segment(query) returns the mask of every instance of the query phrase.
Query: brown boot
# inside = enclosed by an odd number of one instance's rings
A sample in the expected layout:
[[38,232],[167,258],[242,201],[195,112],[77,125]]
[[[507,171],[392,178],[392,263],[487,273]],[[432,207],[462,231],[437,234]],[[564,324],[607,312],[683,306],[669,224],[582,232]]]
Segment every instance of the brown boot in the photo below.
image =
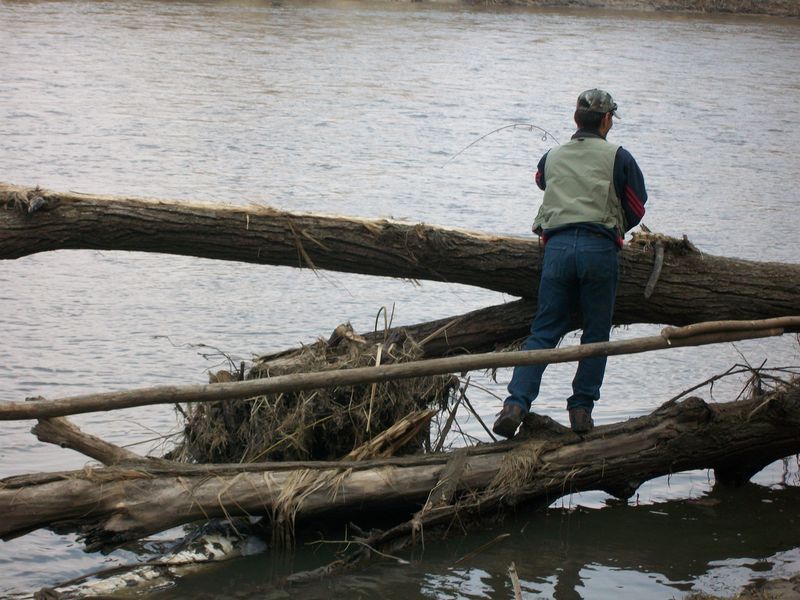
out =
[[568,409],[570,424],[572,431],[578,434],[584,434],[589,432],[593,427],[593,421],[589,412],[583,408],[573,408]]
[[504,405],[500,413],[493,426],[493,432],[500,436],[507,438],[512,438],[515,434],[517,429],[521,423],[524,416],[523,409],[517,404],[508,403]]

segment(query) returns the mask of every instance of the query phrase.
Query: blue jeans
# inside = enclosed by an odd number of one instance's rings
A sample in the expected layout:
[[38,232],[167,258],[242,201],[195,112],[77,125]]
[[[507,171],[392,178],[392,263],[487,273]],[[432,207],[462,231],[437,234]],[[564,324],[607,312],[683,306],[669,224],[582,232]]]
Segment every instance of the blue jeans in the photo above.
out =
[[[581,343],[604,342],[609,340],[618,279],[618,248],[613,240],[585,229],[572,228],[555,233],[548,241],[545,247],[536,315],[531,326],[531,333],[522,346],[523,350],[554,348],[562,337],[571,329],[571,315],[579,309],[581,313],[583,329]],[[585,408],[591,413],[595,401],[599,399],[606,366],[606,356],[581,360],[572,383],[573,393],[567,400],[567,408]],[[547,364],[517,366],[508,387],[509,396],[505,402],[518,404],[527,412],[539,393],[541,379]]]

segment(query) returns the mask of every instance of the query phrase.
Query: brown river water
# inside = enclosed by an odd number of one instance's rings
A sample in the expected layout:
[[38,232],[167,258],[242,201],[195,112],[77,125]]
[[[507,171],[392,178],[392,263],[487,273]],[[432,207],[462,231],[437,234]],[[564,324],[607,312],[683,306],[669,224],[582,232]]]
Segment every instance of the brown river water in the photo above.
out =
[[[266,204],[294,210],[421,221],[504,235],[526,236],[541,197],[532,182],[532,169],[553,141],[519,127],[489,136],[448,163],[448,158],[488,131],[510,123],[534,123],[563,141],[569,137],[574,99],[583,88],[606,87],[618,100],[621,117],[609,136],[635,154],[645,174],[651,197],[645,222],[651,230],[689,238],[707,253],[757,260],[797,262],[800,95],[800,21],[790,19],[585,11],[464,8],[457,5],[179,1],[0,1],[0,181],[91,193]],[[412,282],[170,256],[63,250],[0,263],[0,400],[62,396],[153,385],[203,383],[209,369],[313,340],[348,319],[359,330],[371,329],[382,306],[394,312],[394,325],[445,317],[512,298],[464,286]],[[519,511],[501,524],[416,549],[409,566],[387,561],[301,589],[282,590],[273,581],[287,569],[314,568],[328,560],[333,550],[301,546],[287,564],[266,554],[232,562],[180,582],[154,598],[211,598],[512,598],[506,567],[515,561],[525,598],[680,598],[692,590],[730,594],[759,577],[779,577],[800,571],[800,469],[795,456],[766,468],[746,488],[732,492],[713,489],[713,472],[680,473],[646,483],[629,503],[615,504],[600,492],[566,496],[546,510]],[[798,342],[787,338],[612,358],[596,419],[603,424],[650,412],[669,397],[738,363],[778,367],[800,364]],[[76,537],[40,531],[0,544],[0,596],[19,596],[97,568],[152,558],[159,544],[179,531],[106,556],[84,554]],[[141,452],[162,453],[181,424],[170,407],[159,407],[75,417],[85,430]],[[82,468],[85,457],[35,441],[27,422],[2,424],[0,475]],[[573,366],[563,365],[548,369],[536,410],[563,422]],[[487,420],[494,416],[510,372],[499,371],[497,384],[485,378],[469,397]],[[716,384],[712,399],[732,401],[742,381]],[[613,340],[654,333],[658,324],[614,330]],[[503,532],[512,535],[457,566],[453,563]],[[485,440],[477,421],[463,416],[463,429]]]

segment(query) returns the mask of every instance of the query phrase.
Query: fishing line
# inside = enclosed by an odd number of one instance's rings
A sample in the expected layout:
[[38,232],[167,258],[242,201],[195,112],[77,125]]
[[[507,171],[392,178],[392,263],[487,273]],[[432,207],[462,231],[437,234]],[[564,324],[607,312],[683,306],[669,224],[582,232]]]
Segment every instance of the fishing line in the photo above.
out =
[[491,135],[507,129],[513,129],[522,128],[532,132],[534,129],[539,131],[543,134],[541,140],[546,142],[549,136],[555,143],[560,145],[560,143],[555,136],[548,131],[534,124],[528,123],[514,123],[508,125],[502,126],[487,133],[479,137],[463,148],[458,152],[450,157],[446,162],[442,164],[439,168],[443,168],[461,154],[474,145]]

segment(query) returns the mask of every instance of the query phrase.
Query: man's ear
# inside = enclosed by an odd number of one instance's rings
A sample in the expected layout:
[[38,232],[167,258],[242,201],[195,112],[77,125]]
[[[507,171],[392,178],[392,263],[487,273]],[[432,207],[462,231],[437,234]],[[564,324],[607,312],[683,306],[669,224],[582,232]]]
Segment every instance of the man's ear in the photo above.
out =
[[613,121],[613,117],[611,112],[607,112],[603,117],[600,127],[603,132],[608,133],[612,127]]

